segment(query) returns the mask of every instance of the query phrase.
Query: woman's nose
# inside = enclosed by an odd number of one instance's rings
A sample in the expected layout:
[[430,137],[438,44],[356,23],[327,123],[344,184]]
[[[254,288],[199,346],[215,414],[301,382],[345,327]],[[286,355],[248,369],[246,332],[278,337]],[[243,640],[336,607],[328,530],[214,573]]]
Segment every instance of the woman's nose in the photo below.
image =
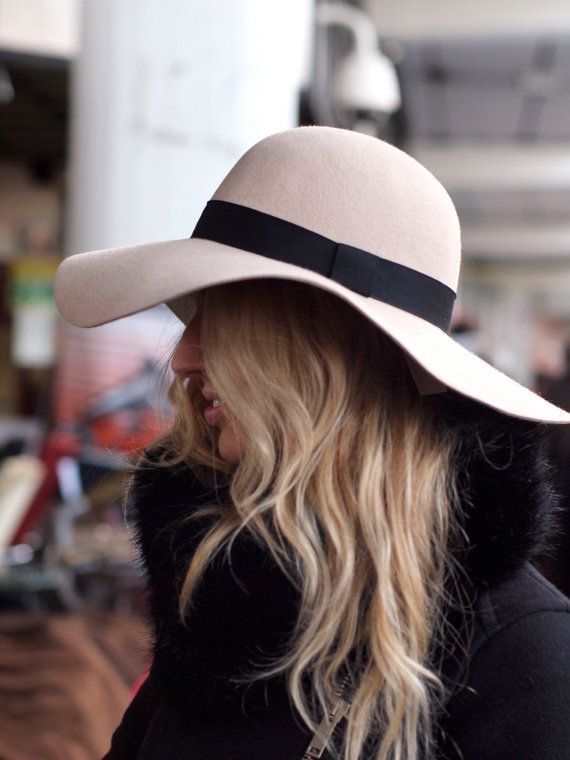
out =
[[186,377],[194,373],[199,373],[203,371],[202,354],[199,337],[199,327],[193,319],[187,327],[181,337],[172,356],[171,365],[172,370],[177,376]]

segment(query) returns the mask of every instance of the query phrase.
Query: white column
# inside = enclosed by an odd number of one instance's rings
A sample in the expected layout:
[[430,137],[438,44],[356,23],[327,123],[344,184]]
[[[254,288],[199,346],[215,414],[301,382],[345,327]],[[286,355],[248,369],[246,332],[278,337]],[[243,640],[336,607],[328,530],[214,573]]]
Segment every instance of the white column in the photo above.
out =
[[70,253],[132,243],[189,236],[205,203],[238,157],[255,142],[270,133],[297,126],[298,92],[307,75],[312,7],[311,0],[140,0],[84,0],[80,52],[75,68],[72,104],[71,167],[66,250]]
[[[136,243],[189,237],[207,200],[242,153],[266,135],[296,126],[299,91],[307,78],[312,8],[312,0],[84,0],[79,54],[74,70],[72,93],[71,155],[66,232],[66,254]],[[73,424],[88,402],[145,374],[143,359],[162,364],[183,326],[165,307],[161,307],[87,331],[62,324],[54,417],[62,424]]]

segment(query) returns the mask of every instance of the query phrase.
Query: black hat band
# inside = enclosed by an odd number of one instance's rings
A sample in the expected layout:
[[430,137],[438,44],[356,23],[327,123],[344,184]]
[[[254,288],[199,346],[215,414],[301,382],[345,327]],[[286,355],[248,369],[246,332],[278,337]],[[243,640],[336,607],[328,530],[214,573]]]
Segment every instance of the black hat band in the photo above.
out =
[[214,200],[208,202],[190,237],[206,239],[307,269],[326,277],[363,296],[371,297],[401,309],[430,322],[445,332],[449,331],[452,311],[456,295],[453,290],[436,279],[403,265],[379,257],[367,251],[335,241],[298,225],[248,207],[224,201]]

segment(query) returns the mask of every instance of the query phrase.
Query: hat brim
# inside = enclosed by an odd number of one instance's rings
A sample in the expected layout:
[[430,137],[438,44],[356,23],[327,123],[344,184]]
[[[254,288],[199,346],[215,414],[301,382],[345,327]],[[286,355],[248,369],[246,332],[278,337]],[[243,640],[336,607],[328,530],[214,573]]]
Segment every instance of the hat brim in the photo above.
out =
[[333,293],[349,303],[388,335],[427,372],[449,388],[508,415],[527,420],[561,424],[570,423],[570,414],[549,402],[504,374],[465,348],[437,327],[416,316],[378,300],[359,295],[332,280],[306,269],[205,239],[189,238],[84,253],[69,257],[60,264],[54,280],[54,295],[58,308],[67,322],[80,327],[94,327],[166,303],[181,320],[185,322],[184,295],[218,284],[249,279],[278,278],[307,283]]

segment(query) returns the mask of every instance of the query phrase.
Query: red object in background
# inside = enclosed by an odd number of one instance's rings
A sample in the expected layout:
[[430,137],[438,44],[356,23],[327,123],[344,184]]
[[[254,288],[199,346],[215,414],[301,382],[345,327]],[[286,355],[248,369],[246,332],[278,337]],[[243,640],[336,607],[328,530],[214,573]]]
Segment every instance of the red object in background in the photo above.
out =
[[94,445],[104,449],[110,448],[124,452],[129,452],[143,448],[157,437],[163,430],[153,410],[146,408],[135,410],[124,410],[114,411],[96,418],[89,421],[89,429]]
[[[168,318],[163,311],[153,315],[148,312],[90,329],[78,328],[61,321],[58,326],[59,349],[54,391],[53,418],[56,426],[75,424],[84,420],[86,410],[94,401],[140,377],[146,363],[150,362],[158,368],[162,367],[171,345],[180,332],[180,323],[175,317]],[[148,382],[141,387],[145,396],[152,391],[154,383],[149,373]],[[140,406],[150,406],[146,403]]]
[[27,512],[11,542],[14,545],[22,542],[26,533],[35,529],[49,506],[51,497],[58,489],[56,470],[56,463],[62,456],[78,456],[81,449],[81,442],[77,437],[61,431],[51,431],[46,437],[40,458],[46,466],[46,473],[44,479],[31,503]]

